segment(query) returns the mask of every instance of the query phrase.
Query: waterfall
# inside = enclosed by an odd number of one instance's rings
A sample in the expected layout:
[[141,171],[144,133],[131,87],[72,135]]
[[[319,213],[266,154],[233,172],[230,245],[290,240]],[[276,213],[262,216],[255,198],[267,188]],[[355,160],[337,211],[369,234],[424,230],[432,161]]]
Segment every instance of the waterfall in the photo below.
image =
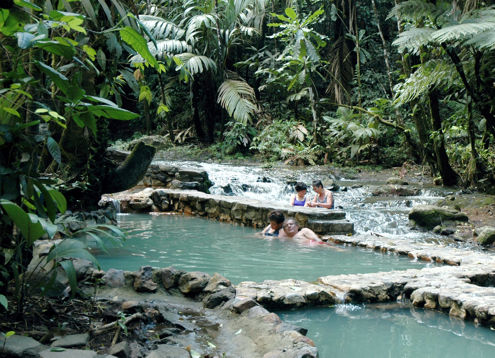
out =
[[205,170],[213,184],[209,189],[211,194],[245,197],[264,201],[268,203],[289,204],[291,194],[295,193],[293,185],[297,182],[302,182],[308,185],[308,198],[313,198],[314,194],[311,188],[312,180],[321,180],[327,188],[330,182],[335,183],[334,197],[336,209],[344,210],[347,214],[347,218],[355,224],[355,230],[357,234],[369,234],[374,233],[383,234],[389,237],[398,236],[402,237],[406,236],[414,240],[423,240],[427,234],[430,238],[435,235],[410,230],[408,226],[408,213],[413,205],[432,204],[446,195],[442,188],[420,188],[418,195],[408,196],[372,195],[375,189],[387,186],[384,182],[361,179],[335,178],[328,167],[294,168],[282,167],[268,168],[252,165],[237,165],[183,161],[156,161],[168,165]]

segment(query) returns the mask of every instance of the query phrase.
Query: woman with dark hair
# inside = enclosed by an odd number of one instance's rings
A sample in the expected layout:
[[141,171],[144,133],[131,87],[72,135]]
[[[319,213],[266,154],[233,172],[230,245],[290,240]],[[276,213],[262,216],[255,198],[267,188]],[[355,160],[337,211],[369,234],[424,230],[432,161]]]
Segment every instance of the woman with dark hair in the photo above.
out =
[[279,233],[282,228],[285,218],[284,214],[281,212],[277,210],[273,211],[271,211],[268,216],[270,223],[261,233],[265,236],[269,236],[278,237]]
[[306,198],[307,188],[306,184],[305,184],[301,182],[297,182],[295,185],[295,189],[296,193],[291,196],[290,203],[291,206],[305,206],[307,201]]
[[315,180],[312,184],[313,189],[316,194],[313,200],[307,204],[311,207],[320,207],[330,209],[334,209],[334,204],[333,195],[330,190],[324,188],[322,182],[319,180]]

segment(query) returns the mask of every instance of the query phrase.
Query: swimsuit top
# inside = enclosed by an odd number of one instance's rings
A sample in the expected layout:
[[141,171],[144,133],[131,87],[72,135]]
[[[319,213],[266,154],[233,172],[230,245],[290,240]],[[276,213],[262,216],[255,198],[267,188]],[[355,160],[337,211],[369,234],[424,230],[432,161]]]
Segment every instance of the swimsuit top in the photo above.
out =
[[274,236],[274,237],[279,235],[279,229],[275,230],[272,232],[271,233],[267,231],[267,232],[264,233],[264,236]]
[[[326,192],[323,200],[320,200],[319,197],[321,196],[317,195],[316,199],[318,203],[326,203],[327,201],[327,197]],[[334,204],[333,202],[332,205],[330,208],[331,209],[335,208],[334,207],[333,203]]]
[[297,195],[294,199],[293,205],[296,206],[304,206],[306,201],[306,197],[305,196],[304,200],[297,200]]
[[320,203],[326,203],[327,201],[327,195],[325,195],[323,200],[320,200],[319,197],[320,197],[318,194],[317,198],[317,202]]

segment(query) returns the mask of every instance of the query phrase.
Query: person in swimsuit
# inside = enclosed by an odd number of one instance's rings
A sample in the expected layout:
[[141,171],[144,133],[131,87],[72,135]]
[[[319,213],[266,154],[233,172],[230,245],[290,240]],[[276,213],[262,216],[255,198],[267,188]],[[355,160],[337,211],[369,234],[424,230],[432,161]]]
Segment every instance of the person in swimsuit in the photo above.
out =
[[284,214],[281,212],[277,210],[273,211],[271,211],[268,216],[270,223],[262,232],[262,236],[267,236],[278,237],[283,225],[285,218]]
[[279,236],[282,238],[289,238],[297,240],[298,242],[311,243],[316,243],[323,242],[316,233],[314,233],[311,229],[307,228],[303,228],[299,230],[299,225],[294,218],[287,218],[283,224],[283,229]]
[[322,183],[319,179],[315,181],[313,181],[312,186],[316,194],[313,200],[307,204],[311,207],[318,207],[330,209],[334,209],[334,201],[332,192],[329,190],[324,188]]
[[296,194],[291,195],[290,204],[292,206],[308,206],[306,205],[307,197],[306,199],[307,188],[306,184],[305,184],[301,182],[297,182],[295,185]]

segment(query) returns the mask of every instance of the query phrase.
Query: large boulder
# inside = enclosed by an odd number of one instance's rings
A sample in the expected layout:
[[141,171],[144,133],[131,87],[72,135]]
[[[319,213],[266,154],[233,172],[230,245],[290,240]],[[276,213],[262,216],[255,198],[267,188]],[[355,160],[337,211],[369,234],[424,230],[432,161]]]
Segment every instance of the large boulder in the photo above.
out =
[[424,228],[431,230],[437,226],[437,225],[441,225],[447,222],[455,222],[459,221],[463,222],[467,222],[468,218],[466,214],[449,208],[441,207],[430,205],[420,205],[413,208],[409,213],[409,218],[411,226],[416,226]]
[[484,246],[488,246],[494,243],[495,241],[495,227],[489,226],[485,226],[478,229],[478,235],[477,240],[479,244]]
[[202,272],[189,272],[182,275],[179,280],[179,288],[182,293],[186,295],[193,295],[198,293],[202,291],[207,285],[210,279],[210,275]]

